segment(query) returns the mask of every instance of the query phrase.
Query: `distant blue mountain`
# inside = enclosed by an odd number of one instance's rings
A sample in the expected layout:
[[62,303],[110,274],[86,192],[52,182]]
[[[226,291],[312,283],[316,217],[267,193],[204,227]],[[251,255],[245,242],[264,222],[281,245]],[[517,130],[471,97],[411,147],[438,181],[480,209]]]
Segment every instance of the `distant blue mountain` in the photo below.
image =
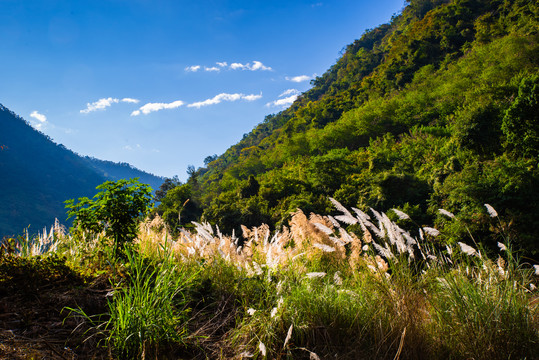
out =
[[154,191],[158,189],[165,179],[161,177],[152,174],[136,168],[126,162],[117,163],[110,161],[102,160],[87,156],[82,159],[87,161],[90,166],[109,180],[127,179],[137,177],[141,183],[149,184]]
[[54,143],[51,138],[33,128],[27,121],[0,104],[0,237],[21,234],[24,228],[29,228],[29,233],[34,233],[46,226],[50,227],[57,217],[61,223],[67,224],[64,200],[85,196],[92,197],[96,192],[95,187],[107,180],[125,179],[138,177],[142,183],[148,183],[155,191],[165,179],[135,168],[125,163],[117,163],[80,156],[62,145]]

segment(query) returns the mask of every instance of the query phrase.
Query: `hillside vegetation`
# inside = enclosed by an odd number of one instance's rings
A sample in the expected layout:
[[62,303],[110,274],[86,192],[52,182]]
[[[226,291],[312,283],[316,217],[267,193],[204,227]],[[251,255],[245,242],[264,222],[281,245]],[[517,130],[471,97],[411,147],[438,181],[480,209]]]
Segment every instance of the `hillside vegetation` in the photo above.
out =
[[391,22],[369,31],[344,50],[341,58],[287,109],[268,118],[222,155],[207,157],[207,168],[188,167],[189,180],[167,179],[153,197],[150,187],[135,180],[106,181],[95,197],[73,199],[65,204],[74,224],[69,230],[59,224],[36,237],[20,236],[6,237],[0,247],[0,358],[155,359],[457,359],[534,359],[539,352],[539,266],[534,259],[537,255],[539,143],[538,5],[533,1],[413,0]]
[[[534,1],[438,0],[409,1],[401,14],[394,16],[389,23],[368,31],[343,50],[343,54],[326,73],[312,81],[313,88],[302,94],[290,108],[268,117],[221,156],[210,158],[206,168],[188,170],[189,180],[175,188],[171,186],[158,211],[172,230],[201,217],[227,231],[239,231],[240,224],[251,226],[266,223],[273,227],[285,224],[298,208],[306,212],[329,213],[331,206],[327,196],[365,211],[372,207],[385,211],[393,207],[406,211],[424,224],[431,223],[444,230],[443,241],[454,242],[470,231],[489,247],[495,244],[489,234],[489,221],[482,204],[489,203],[502,210],[501,216],[509,234],[530,253],[538,253],[535,230],[538,226],[539,201],[529,201],[539,198],[539,141],[538,6]],[[448,222],[436,212],[439,207],[454,211],[462,221]]]
[[135,168],[127,164],[121,164],[80,156],[62,145],[54,143],[52,139],[35,129],[27,122],[4,106],[0,104],[0,204],[0,241],[3,237],[21,233],[26,228],[32,234],[42,231],[44,227],[50,227],[57,217],[62,223],[66,223],[64,201],[73,198],[92,195],[96,193],[95,187],[107,180],[117,180],[137,177],[157,190],[163,179]]
[[[330,199],[339,214],[334,217],[295,212],[288,226],[272,233],[267,225],[252,228],[242,227],[243,240],[222,233],[208,223],[195,223],[192,231],[183,229],[178,237],[171,237],[159,217],[140,222],[147,211],[147,188],[139,183],[120,181],[103,184],[99,197],[92,201],[82,199],[70,209],[76,214],[75,227],[69,234],[59,224],[37,239],[13,238],[0,247],[0,308],[5,309],[0,321],[0,357],[22,359],[49,358],[106,359],[487,359],[533,359],[539,350],[539,309],[538,294],[539,264],[533,267],[514,252],[495,209],[487,203],[485,207],[498,240],[496,253],[476,246],[470,237],[462,238],[456,245],[440,246],[436,239],[444,234],[431,227],[417,227],[408,215],[394,208],[387,214],[371,209],[368,215],[358,209],[347,209],[335,200]],[[443,209],[438,212],[453,222],[456,215]],[[389,216],[399,216],[399,221],[390,221]],[[132,216],[127,218],[121,210],[125,209]]]

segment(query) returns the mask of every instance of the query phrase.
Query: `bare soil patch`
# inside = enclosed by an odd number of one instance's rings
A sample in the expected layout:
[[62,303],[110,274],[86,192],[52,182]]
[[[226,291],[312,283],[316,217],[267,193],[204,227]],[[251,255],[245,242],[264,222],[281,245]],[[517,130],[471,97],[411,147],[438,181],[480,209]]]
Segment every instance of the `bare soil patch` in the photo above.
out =
[[0,256],[0,359],[109,359],[108,349],[98,345],[99,337],[86,321],[70,315],[70,311],[65,308],[80,308],[92,315],[105,313],[107,305],[106,296],[111,289],[106,275],[95,278],[82,276],[66,266],[62,258],[38,258],[28,259],[9,256]]

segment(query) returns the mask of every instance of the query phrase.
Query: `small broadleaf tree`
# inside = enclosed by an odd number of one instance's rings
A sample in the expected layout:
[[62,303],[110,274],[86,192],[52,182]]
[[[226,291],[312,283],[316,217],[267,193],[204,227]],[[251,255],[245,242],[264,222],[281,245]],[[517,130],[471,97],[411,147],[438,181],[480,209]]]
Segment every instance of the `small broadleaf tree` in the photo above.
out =
[[99,192],[91,199],[85,197],[79,198],[77,204],[73,199],[66,201],[67,214],[69,218],[74,217],[73,226],[75,230],[96,234],[104,232],[105,236],[113,241],[113,251],[115,255],[121,255],[125,246],[131,244],[136,237],[139,224],[152,208],[153,197],[151,186],[141,183],[136,178],[128,180],[108,181],[96,187]]

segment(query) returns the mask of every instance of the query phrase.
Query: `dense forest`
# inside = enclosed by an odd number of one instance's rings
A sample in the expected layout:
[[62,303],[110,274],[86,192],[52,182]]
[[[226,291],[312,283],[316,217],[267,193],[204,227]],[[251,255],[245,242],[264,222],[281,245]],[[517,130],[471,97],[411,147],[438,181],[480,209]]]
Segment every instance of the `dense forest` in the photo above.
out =
[[[439,240],[453,242],[470,232],[488,247],[496,244],[489,236],[491,224],[483,204],[488,203],[498,209],[503,227],[513,242],[535,254],[539,249],[536,237],[539,209],[539,86],[538,5],[532,0],[410,0],[399,15],[394,15],[390,22],[368,31],[342,51],[342,55],[330,69],[312,81],[312,88],[301,95],[288,109],[268,116],[238,143],[219,156],[208,156],[205,168],[189,168],[186,183],[169,178],[162,186],[157,197],[161,202],[157,210],[172,231],[200,218],[220,226],[225,232],[240,231],[240,225],[253,226],[264,222],[275,228],[286,223],[297,208],[306,212],[331,213],[330,195],[346,206],[367,210],[371,207],[384,211],[393,208],[403,210],[424,224],[433,223],[445,234]],[[448,220],[437,211],[442,208],[455,213],[457,218]]]

